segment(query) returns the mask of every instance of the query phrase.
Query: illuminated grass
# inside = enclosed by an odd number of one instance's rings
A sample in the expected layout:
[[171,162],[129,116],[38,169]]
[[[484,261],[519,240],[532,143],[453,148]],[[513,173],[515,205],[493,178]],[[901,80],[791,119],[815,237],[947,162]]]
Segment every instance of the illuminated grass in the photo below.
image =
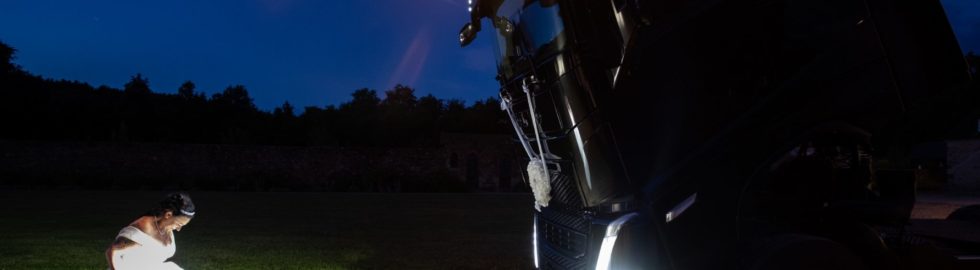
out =
[[[335,193],[233,193],[191,192],[198,207],[198,215],[183,231],[176,233],[178,248],[174,261],[186,269],[521,269],[530,266],[530,194],[357,194]],[[162,198],[164,192],[84,191],[2,191],[0,198],[0,269],[105,269],[104,250],[120,229]]]

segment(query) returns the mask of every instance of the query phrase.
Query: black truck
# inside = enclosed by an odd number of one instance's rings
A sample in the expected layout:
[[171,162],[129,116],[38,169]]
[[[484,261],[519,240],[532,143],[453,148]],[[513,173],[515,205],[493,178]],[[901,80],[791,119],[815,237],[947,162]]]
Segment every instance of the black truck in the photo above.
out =
[[507,110],[521,148],[529,160],[528,178],[536,194],[534,221],[534,268],[548,269],[946,269],[976,267],[978,239],[965,239],[951,249],[908,229],[910,214],[915,201],[914,178],[892,162],[908,151],[909,114],[917,107],[971,79],[966,64],[939,0],[579,0],[471,0],[471,20],[460,30],[459,41],[465,47],[479,35],[491,36],[495,45],[502,110]]

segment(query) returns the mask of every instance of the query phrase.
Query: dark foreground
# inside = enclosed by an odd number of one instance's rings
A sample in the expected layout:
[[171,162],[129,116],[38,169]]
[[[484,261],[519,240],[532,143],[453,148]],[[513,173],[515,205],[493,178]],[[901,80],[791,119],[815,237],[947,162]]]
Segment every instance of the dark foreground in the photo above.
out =
[[[178,249],[174,261],[186,269],[520,269],[531,267],[531,196],[524,194],[404,194],[192,192],[199,214],[183,231],[176,233]],[[0,191],[0,269],[105,269],[104,250],[119,230],[163,197],[164,192],[100,191]]]

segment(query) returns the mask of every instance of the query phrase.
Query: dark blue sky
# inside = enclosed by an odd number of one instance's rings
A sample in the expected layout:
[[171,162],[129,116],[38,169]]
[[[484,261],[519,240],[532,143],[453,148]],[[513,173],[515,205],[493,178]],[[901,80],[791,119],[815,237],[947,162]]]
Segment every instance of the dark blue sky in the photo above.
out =
[[32,73],[48,77],[84,81],[96,86],[103,84],[120,88],[137,71],[148,77],[154,92],[174,93],[183,80],[193,80],[200,90],[210,94],[221,90],[231,84],[245,84],[259,108],[267,110],[288,101],[297,106],[337,104],[348,100],[352,90],[365,87],[384,91],[399,83],[415,87],[419,96],[430,93],[442,98],[461,98],[469,101],[497,95],[490,39],[484,38],[464,49],[458,47],[457,32],[468,19],[465,0],[414,0],[331,1],[313,0],[116,1],[100,0],[26,0],[22,1],[5,1],[0,9],[0,39],[18,49],[16,62]]
[[[269,110],[287,100],[298,107],[346,102],[353,90],[364,87],[384,91],[399,83],[415,87],[419,96],[430,93],[442,98],[458,98],[470,101],[496,95],[492,46],[485,33],[466,49],[457,45],[457,32],[467,19],[466,0],[351,0],[339,1],[317,0],[184,0],[152,1],[64,0],[5,0],[0,8],[0,39],[18,49],[16,62],[32,73],[51,78],[85,81],[95,86],[103,84],[120,88],[137,71],[148,77],[155,92],[173,93],[184,80],[193,80],[201,91],[212,94],[231,84],[245,84],[260,109]],[[943,0],[963,49],[980,52],[980,0]]]
[[965,53],[971,51],[980,53],[980,1],[976,0],[940,0],[943,4],[951,24],[957,37],[960,42],[961,48]]

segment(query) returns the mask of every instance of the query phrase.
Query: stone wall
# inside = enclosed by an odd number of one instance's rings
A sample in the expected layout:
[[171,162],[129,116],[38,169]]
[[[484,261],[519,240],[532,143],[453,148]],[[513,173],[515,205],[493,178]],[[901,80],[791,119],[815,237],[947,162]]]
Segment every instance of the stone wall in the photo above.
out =
[[523,178],[523,172],[527,162],[527,158],[520,155],[518,144],[508,135],[476,134],[442,133],[439,138],[447,157],[447,166],[453,172],[459,175],[467,182],[467,186],[474,186],[483,191],[511,191],[528,189]]
[[[450,146],[435,148],[362,148],[176,144],[44,142],[0,141],[0,187],[27,188],[160,189],[257,190],[358,191],[365,192],[400,192],[512,191],[513,182],[520,183],[520,172],[512,156],[499,149],[505,143],[491,143],[492,138],[476,143],[466,135],[450,136]],[[450,165],[453,155],[457,156],[456,168]],[[502,179],[511,181],[510,185],[500,185]]]

